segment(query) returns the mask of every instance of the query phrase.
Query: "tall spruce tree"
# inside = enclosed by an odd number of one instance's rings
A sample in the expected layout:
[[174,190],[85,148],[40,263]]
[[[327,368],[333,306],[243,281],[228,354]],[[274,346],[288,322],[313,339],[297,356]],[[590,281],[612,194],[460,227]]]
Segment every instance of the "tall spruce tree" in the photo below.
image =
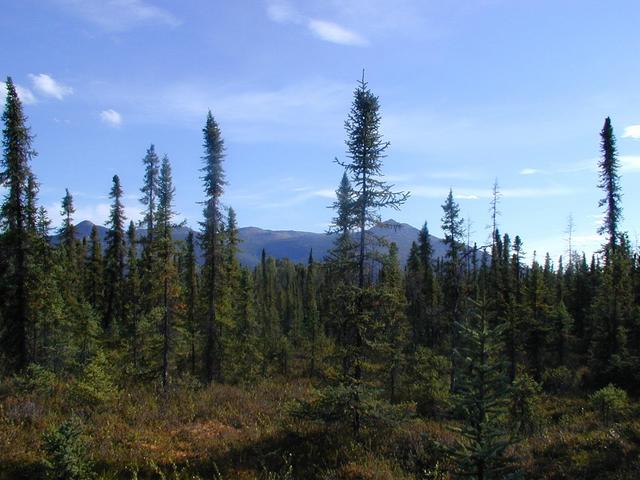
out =
[[605,248],[605,255],[607,259],[615,253],[615,248],[618,243],[619,225],[622,218],[621,195],[621,189],[619,181],[619,161],[617,157],[616,142],[610,118],[607,117],[601,132],[601,149],[602,157],[599,163],[600,173],[600,182],[598,186],[604,191],[605,196],[599,202],[600,207],[605,207],[604,218],[603,224],[597,232],[607,235],[607,242]]
[[85,297],[96,312],[102,311],[104,287],[103,260],[102,253],[102,245],[96,225],[92,225],[89,242],[89,253],[86,261],[85,270]]
[[185,318],[185,325],[188,338],[188,362],[191,375],[195,377],[197,372],[196,368],[196,352],[199,335],[199,324],[197,314],[198,282],[198,271],[194,237],[193,231],[189,230],[187,237],[183,262],[184,270],[183,276],[185,301],[186,305]]
[[30,359],[27,334],[30,327],[28,300],[29,296],[29,261],[30,243],[27,194],[31,176],[30,161],[36,154],[31,145],[32,139],[17,91],[12,79],[8,77],[6,83],[7,92],[2,120],[3,121],[2,156],[0,167],[0,185],[7,189],[0,210],[1,251],[0,256],[0,295],[2,299],[0,318],[2,322],[2,350],[10,370],[19,371],[25,367]]
[[67,251],[67,255],[71,255],[73,253],[75,245],[75,226],[73,223],[73,219],[72,215],[76,212],[73,203],[73,198],[68,189],[65,190],[65,195],[62,200],[61,214],[63,218],[62,224],[59,230],[59,234],[62,244]]
[[[354,286],[355,316],[343,310],[344,325],[343,348],[344,355],[343,364],[345,386],[350,393],[351,401],[351,423],[356,436],[360,430],[363,411],[362,398],[364,385],[362,381],[367,339],[363,336],[368,329],[367,323],[371,317],[367,309],[372,297],[373,291],[365,292],[367,274],[365,270],[372,250],[368,246],[367,230],[372,226],[380,224],[380,209],[385,208],[397,209],[408,199],[408,192],[393,192],[393,186],[382,180],[382,161],[386,154],[389,143],[383,139],[380,129],[381,116],[378,97],[372,93],[364,79],[364,73],[354,93],[354,98],[351,109],[345,122],[346,140],[348,162],[337,162],[344,167],[351,180],[351,191],[348,204],[344,202],[338,203],[338,219],[343,218],[356,230],[356,256],[357,282]],[[340,207],[346,207],[345,215],[340,215]]]
[[173,208],[173,200],[175,191],[173,184],[171,166],[168,158],[165,154],[162,160],[158,188],[158,207],[157,211],[158,247],[161,263],[159,279],[162,285],[162,308],[163,312],[161,330],[163,339],[162,354],[162,383],[165,394],[167,393],[169,384],[170,363],[174,348],[174,338],[176,305],[178,293],[176,264],[174,260],[175,248],[172,234],[174,226],[173,220],[176,214]]
[[220,282],[222,273],[223,253],[220,248],[222,215],[221,208],[221,199],[226,183],[225,176],[222,164],[224,157],[224,144],[219,127],[213,116],[209,110],[203,131],[204,139],[203,174],[202,178],[205,192],[204,211],[204,220],[201,224],[202,228],[201,241],[204,259],[203,272],[203,286],[202,290],[205,296],[205,331],[204,362],[205,378],[207,382],[222,381],[222,341],[221,337],[222,329],[217,314],[218,295],[221,290]]
[[160,167],[160,160],[155,150],[155,146],[151,143],[142,161],[144,168],[143,186],[140,190],[142,195],[139,199],[144,208],[142,212],[142,219],[139,224],[145,228],[145,233],[141,241],[143,247],[141,262],[141,282],[143,311],[148,314],[157,303],[159,292],[159,286],[154,277],[157,269],[157,245],[155,241],[157,225],[157,216]]
[[460,209],[454,198],[451,189],[443,206],[442,228],[444,235],[444,243],[446,247],[446,254],[444,266],[443,291],[446,311],[450,325],[451,357],[451,364],[450,387],[452,392],[456,391],[457,369],[457,358],[454,353],[457,347],[457,325],[461,322],[462,283],[461,261],[463,225],[464,220],[460,216]]
[[108,224],[109,228],[106,235],[105,270],[105,309],[103,319],[103,328],[109,333],[117,333],[124,313],[124,285],[125,263],[125,239],[124,224],[125,220],[124,207],[122,200],[123,193],[118,174],[114,175],[112,188],[110,192],[112,203]]

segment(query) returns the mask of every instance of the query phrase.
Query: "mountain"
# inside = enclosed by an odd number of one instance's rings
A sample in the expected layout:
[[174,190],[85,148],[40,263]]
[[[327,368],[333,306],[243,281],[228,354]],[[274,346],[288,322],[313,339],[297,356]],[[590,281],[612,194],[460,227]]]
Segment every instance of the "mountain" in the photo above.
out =
[[[255,267],[260,261],[262,249],[270,256],[281,259],[288,258],[295,262],[306,262],[312,249],[315,260],[323,259],[334,243],[335,235],[287,230],[268,230],[255,227],[243,227],[238,230],[241,241],[238,258],[241,263],[249,267]],[[419,230],[411,225],[404,223],[399,223],[391,219],[371,229],[370,232],[385,239],[389,242],[395,242],[398,247],[401,264],[406,264],[412,241],[417,241]],[[93,223],[85,220],[76,225],[76,235],[79,239],[90,236]],[[436,237],[430,236],[435,258],[444,256],[445,248],[443,241]],[[186,227],[181,227],[174,230],[174,238],[179,241],[184,241],[190,229]],[[97,226],[99,235],[104,243],[107,229],[102,226]],[[146,229],[138,229],[137,234],[139,238],[145,235]],[[198,244],[195,249],[200,258],[200,249]],[[53,242],[57,243],[58,238],[54,235]]]

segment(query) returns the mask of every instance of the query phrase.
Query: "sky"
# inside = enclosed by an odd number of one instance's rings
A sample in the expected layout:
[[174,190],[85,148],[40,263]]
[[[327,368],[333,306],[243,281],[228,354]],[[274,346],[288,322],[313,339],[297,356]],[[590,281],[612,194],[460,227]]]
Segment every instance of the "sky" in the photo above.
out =
[[573,247],[591,254],[604,240],[595,233],[601,221],[598,184],[599,133],[607,115],[611,117],[618,143],[625,229],[635,244],[640,234],[640,36],[636,35],[640,14],[637,1],[543,0],[221,0],[22,0],[3,3],[0,25],[0,79],[11,76],[19,89],[38,154],[31,165],[41,184],[40,199],[57,225],[65,187],[73,194],[78,222],[85,219],[104,225],[109,211],[108,194],[113,174],[121,176],[128,218],[139,220],[142,207],[138,201],[143,176],[142,159],[150,144],[172,161],[176,191],[176,210],[194,228],[201,218],[202,129],[209,109],[220,125],[226,148],[225,168],[228,184],[222,201],[236,210],[240,226],[323,232],[334,216],[330,207],[343,171],[334,159],[345,160],[344,125],[363,68],[370,88],[380,99],[383,137],[390,142],[383,168],[387,181],[411,195],[400,211],[383,211],[382,216],[419,227],[427,220],[431,233],[441,237],[442,206],[450,187],[470,227],[472,243],[487,244],[491,191],[496,180],[500,189],[499,230],[522,237],[526,254],[566,255],[569,219],[573,218]]

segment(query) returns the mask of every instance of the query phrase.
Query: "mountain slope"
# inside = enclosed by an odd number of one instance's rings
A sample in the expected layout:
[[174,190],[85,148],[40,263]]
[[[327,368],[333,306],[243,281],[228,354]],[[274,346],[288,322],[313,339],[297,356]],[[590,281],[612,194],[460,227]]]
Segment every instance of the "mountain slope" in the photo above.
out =
[[[315,260],[322,260],[331,248],[335,239],[335,235],[288,230],[270,230],[253,227],[243,227],[238,230],[241,241],[238,258],[241,263],[249,267],[255,267],[259,262],[263,248],[269,256],[280,259],[287,258],[295,262],[306,262],[312,249]],[[389,242],[394,242],[398,245],[400,259],[402,266],[406,263],[412,242],[417,241],[419,230],[408,224],[387,220],[382,224],[371,229],[370,232],[385,239]],[[93,224],[89,221],[83,221],[76,226],[77,238],[89,237]],[[445,251],[445,247],[441,239],[431,236],[431,241],[434,253],[434,258],[442,257]],[[185,241],[190,228],[182,227],[174,230],[174,238],[179,241]],[[104,243],[107,229],[102,226],[97,226],[100,237]],[[145,230],[140,228],[137,233],[138,237],[144,236]],[[57,236],[53,236],[53,243],[57,242]],[[200,249],[198,244],[196,248],[199,257]]]

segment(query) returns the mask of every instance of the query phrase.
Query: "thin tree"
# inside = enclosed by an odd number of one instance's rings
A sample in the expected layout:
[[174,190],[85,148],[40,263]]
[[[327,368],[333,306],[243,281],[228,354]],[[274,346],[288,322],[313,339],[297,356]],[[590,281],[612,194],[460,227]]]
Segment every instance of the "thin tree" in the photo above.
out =
[[173,209],[173,201],[175,190],[173,186],[171,167],[168,157],[165,155],[162,160],[158,188],[157,228],[158,232],[159,249],[162,265],[161,272],[162,292],[162,306],[163,310],[162,331],[163,342],[162,353],[162,380],[163,390],[166,396],[168,391],[169,379],[169,364],[173,346],[172,334],[176,292],[176,272],[174,260],[175,250],[172,234],[174,226],[173,221],[176,213]]
[[219,127],[209,110],[203,131],[205,152],[203,157],[204,165],[201,170],[205,193],[204,221],[201,223],[202,229],[201,241],[204,259],[203,272],[203,290],[205,294],[205,339],[204,356],[205,378],[207,382],[218,381],[222,380],[221,359],[222,355],[221,328],[217,316],[217,295],[220,290],[219,280],[221,276],[222,260],[223,253],[220,248],[221,198],[226,182],[222,164],[224,157],[224,144]]
[[105,269],[106,279],[105,283],[106,287],[105,310],[103,322],[104,329],[108,332],[112,332],[118,327],[123,315],[123,298],[125,257],[125,240],[124,223],[126,219],[124,213],[124,206],[122,202],[123,192],[118,175],[114,175],[112,188],[110,192],[112,203],[108,224],[109,228],[106,235]]
[[460,216],[459,205],[455,202],[451,188],[443,207],[442,228],[444,235],[444,243],[446,247],[445,268],[443,282],[443,289],[445,306],[448,314],[451,327],[451,363],[450,386],[452,392],[456,391],[457,365],[457,360],[454,354],[457,344],[457,326],[460,321],[460,306],[462,294],[461,289],[461,270],[460,266],[464,220]]
[[607,235],[607,243],[605,249],[605,259],[610,260],[611,256],[615,254],[616,247],[618,242],[619,226],[622,219],[621,195],[621,190],[618,171],[619,169],[619,161],[617,157],[616,142],[610,118],[607,117],[601,132],[601,149],[602,157],[599,162],[600,174],[600,182],[598,186],[603,190],[605,195],[599,202],[599,207],[605,207],[604,218],[603,223],[598,230],[598,233]]
[[0,175],[0,185],[8,190],[0,207],[1,242],[2,246],[0,257],[2,269],[0,287],[3,301],[1,318],[4,320],[2,342],[3,350],[12,369],[20,372],[29,362],[29,353],[27,335],[29,319],[28,306],[28,261],[29,251],[28,212],[26,195],[31,174],[29,163],[36,154],[31,145],[32,139],[17,91],[12,79],[8,77],[6,83],[7,94],[2,118],[3,124],[2,155]]
[[73,198],[68,189],[65,190],[65,195],[62,200],[62,207],[60,212],[63,217],[63,222],[61,227],[59,230],[59,234],[62,240],[62,244],[67,251],[68,256],[72,254],[75,242],[75,227],[72,216],[75,211],[73,203]]

